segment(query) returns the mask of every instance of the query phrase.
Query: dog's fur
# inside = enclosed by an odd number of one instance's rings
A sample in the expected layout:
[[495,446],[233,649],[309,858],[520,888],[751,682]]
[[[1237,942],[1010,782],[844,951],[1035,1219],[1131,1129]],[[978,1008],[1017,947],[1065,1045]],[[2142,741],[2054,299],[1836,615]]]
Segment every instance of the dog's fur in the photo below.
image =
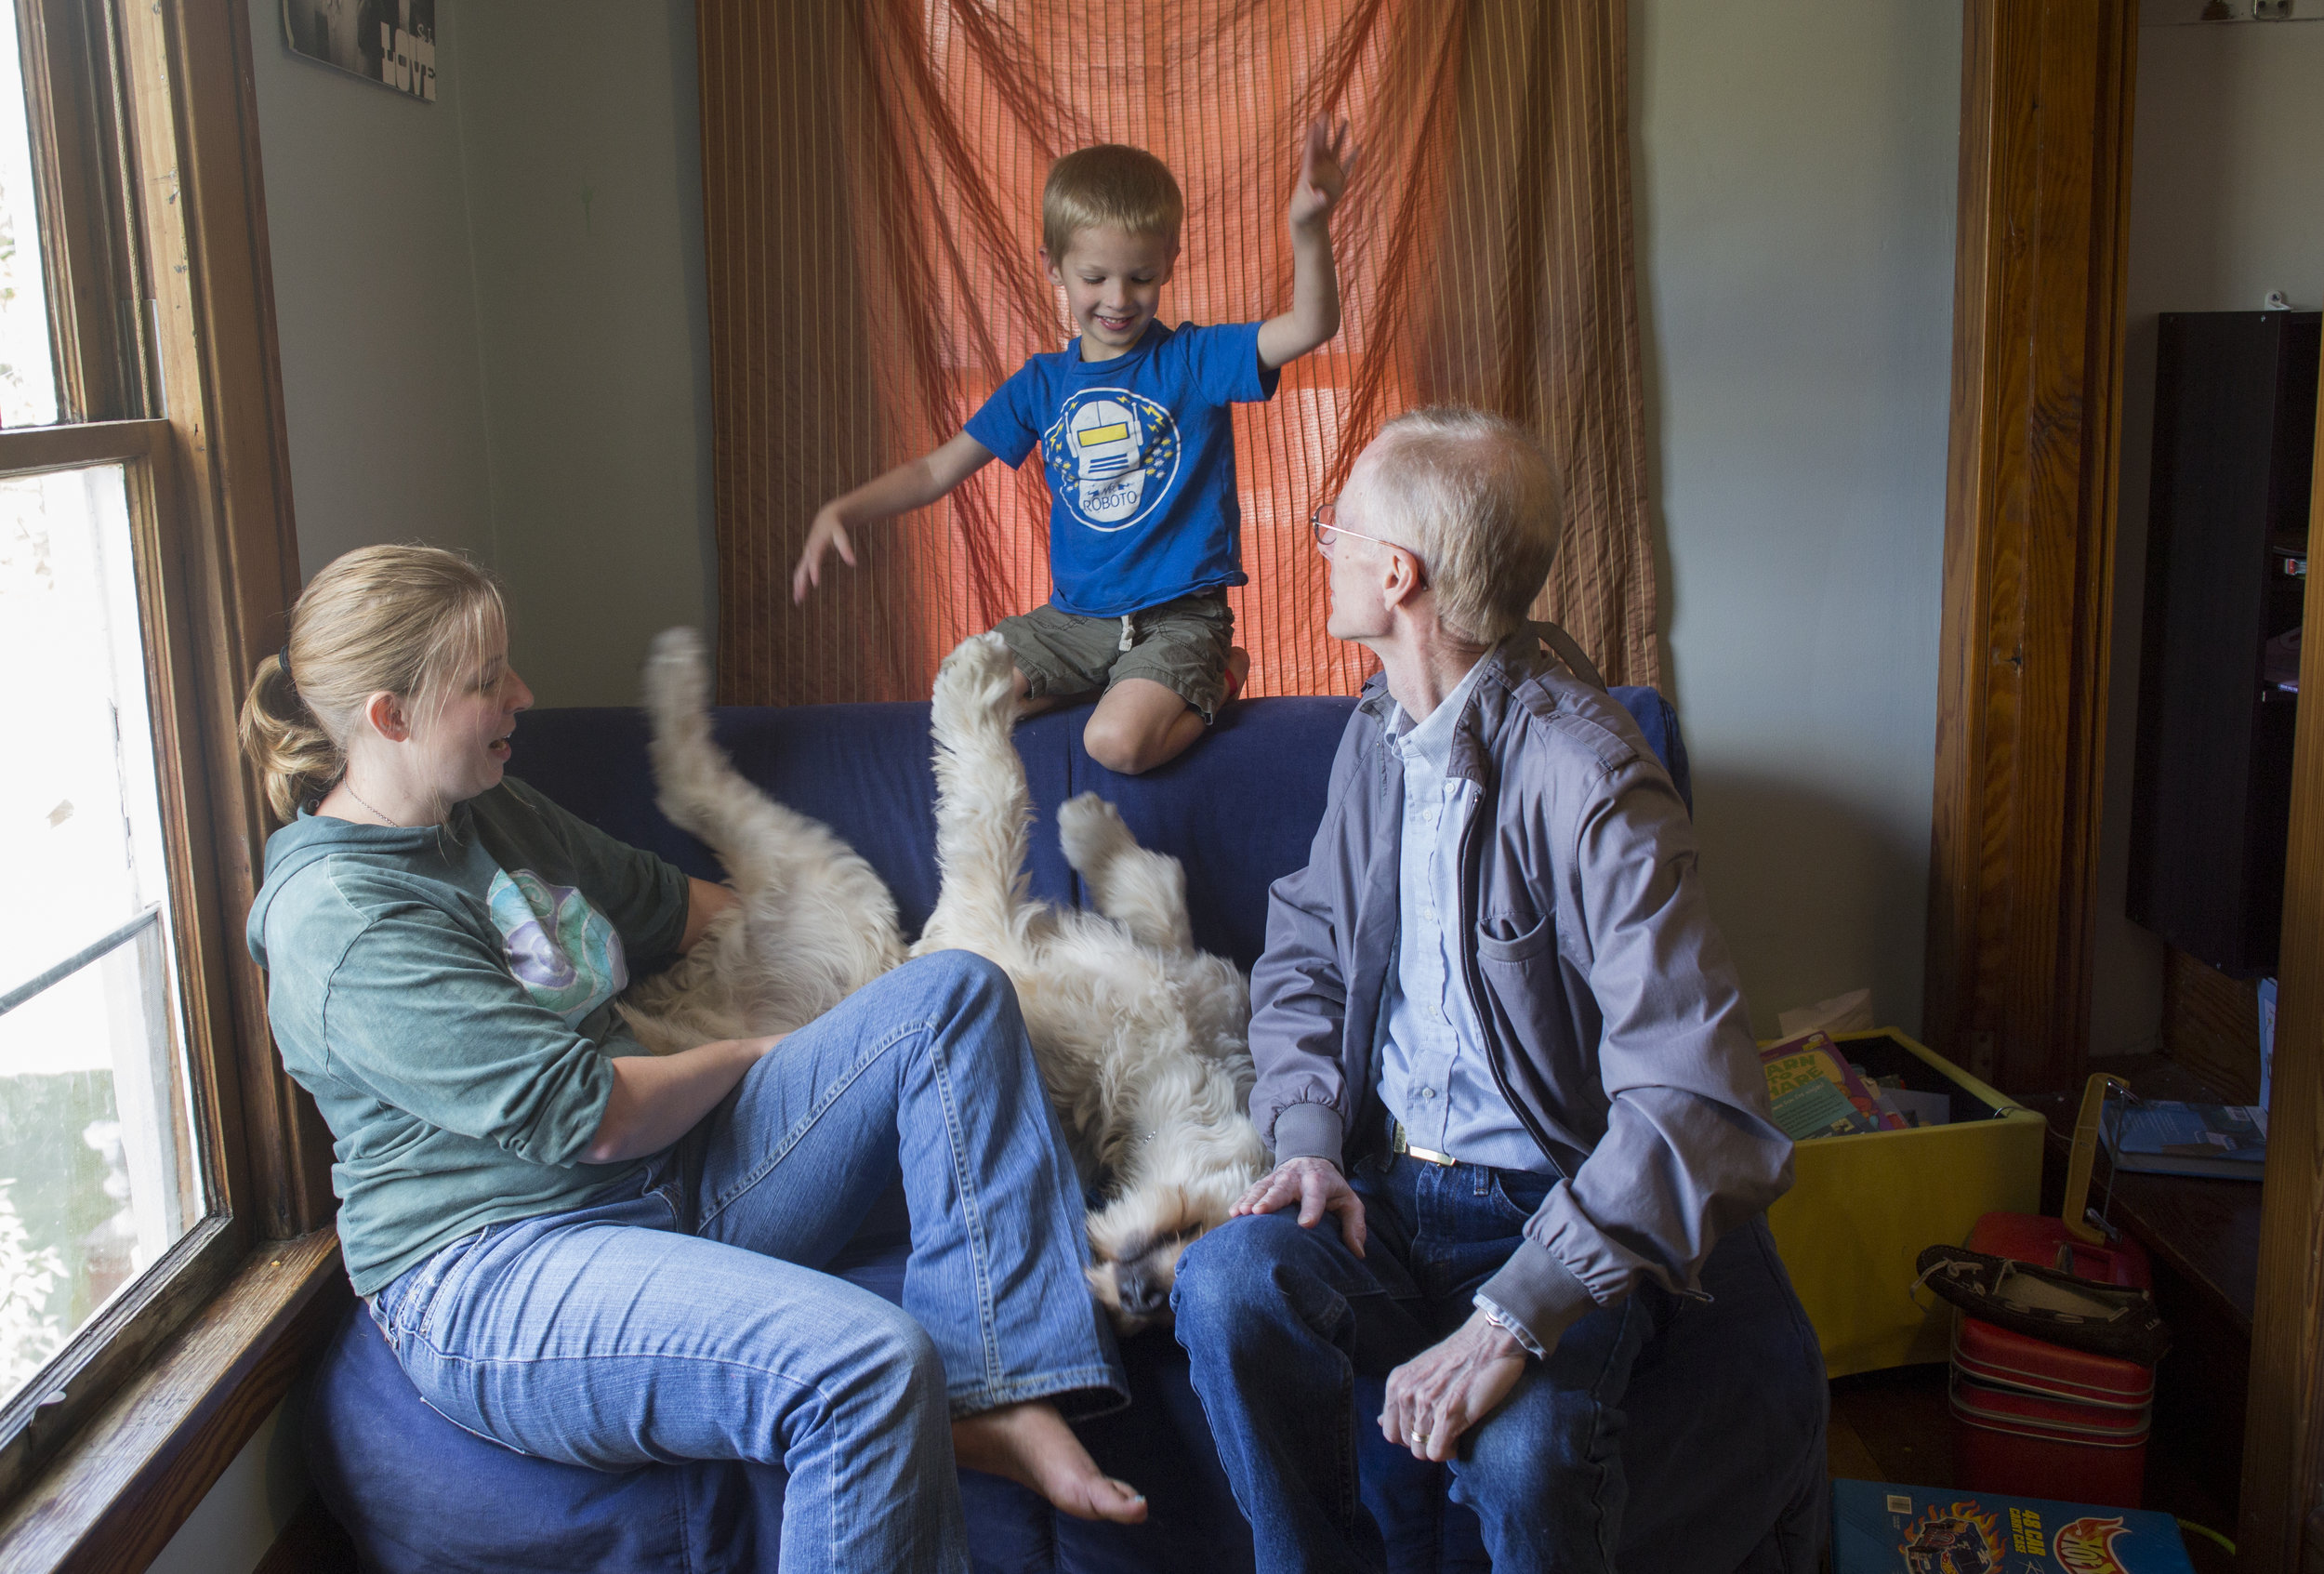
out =
[[720,1039],[775,1034],[801,1027],[905,959],[894,898],[871,866],[824,825],[773,801],[740,775],[712,739],[707,714],[708,681],[700,638],[693,629],[674,628],[655,639],[646,666],[645,685],[658,804],[671,822],[709,844],[729,874],[741,900],[715,919],[702,940],[672,967],[632,986],[620,1006],[645,1049],[663,1054]]
[[1164,1316],[1178,1259],[1189,1242],[1218,1223],[1267,1164],[1264,1146],[1244,1110],[1254,1074],[1248,1048],[1248,984],[1230,961],[1195,949],[1178,860],[1139,847],[1113,806],[1087,792],[1060,806],[1058,828],[1067,859],[1087,885],[1096,911],[1056,907],[1027,897],[1023,871],[1032,813],[1023,763],[1012,744],[1013,663],[997,634],[966,640],[939,669],[932,702],[941,896],[913,953],[964,947],[998,963],[1014,982],[1037,1059],[1080,1165],[1107,1199],[1089,1215],[1092,1285],[1121,1328],[1134,1329]]
[[[1178,1258],[1187,1244],[1218,1223],[1265,1166],[1265,1150],[1243,1109],[1254,1074],[1247,1045],[1248,985],[1230,962],[1195,950],[1178,861],[1140,848],[1112,806],[1087,793],[1060,807],[1061,841],[1098,910],[1059,909],[1026,897],[1023,872],[1031,812],[1023,763],[1011,742],[1013,664],[997,635],[968,640],[939,671],[932,709],[942,885],[938,904],[912,954],[967,948],[1002,966],[1014,983],[1037,1063],[1085,1181],[1107,1198],[1089,1218],[1092,1287],[1125,1332],[1164,1317]],[[697,634],[680,628],[654,641],[645,681],[660,808],[717,852],[741,898],[673,968],[632,986],[620,1004],[644,1047],[662,1054],[716,1039],[785,1032],[803,1025],[905,958],[894,900],[873,868],[826,827],[774,802],[737,774],[709,734],[706,667]]]

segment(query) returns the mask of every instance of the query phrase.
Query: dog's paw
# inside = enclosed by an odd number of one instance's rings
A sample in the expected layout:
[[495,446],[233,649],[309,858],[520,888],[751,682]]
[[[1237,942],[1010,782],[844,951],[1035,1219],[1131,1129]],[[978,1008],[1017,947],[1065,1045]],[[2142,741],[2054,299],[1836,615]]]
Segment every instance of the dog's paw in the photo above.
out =
[[678,627],[665,630],[652,641],[644,670],[644,689],[648,709],[654,714],[666,717],[699,712],[706,708],[710,698],[708,670],[702,636],[693,628]]
[[1015,665],[1000,634],[989,631],[965,639],[943,662],[936,676],[931,700],[931,723],[940,734],[970,724],[981,717],[998,711],[1005,715],[1014,694]]
[[1057,813],[1060,841],[1069,866],[1086,877],[1101,869],[1123,852],[1134,850],[1137,844],[1116,806],[1094,792],[1083,792],[1061,805]]

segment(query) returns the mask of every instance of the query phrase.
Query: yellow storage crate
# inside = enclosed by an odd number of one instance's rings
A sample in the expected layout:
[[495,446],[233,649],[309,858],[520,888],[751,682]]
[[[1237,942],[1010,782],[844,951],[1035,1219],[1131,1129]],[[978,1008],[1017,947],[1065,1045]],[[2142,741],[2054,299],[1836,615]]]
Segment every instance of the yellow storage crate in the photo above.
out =
[[1769,1227],[1817,1335],[1829,1376],[1948,1358],[1949,1310],[1925,1292],[1926,1313],[1909,1296],[1918,1253],[1934,1243],[1963,1243],[1979,1216],[1993,1210],[2038,1212],[2045,1120],[1897,1031],[1883,1029],[1833,1036],[1843,1055],[1874,1076],[1898,1074],[1908,1089],[1951,1095],[1951,1125],[1810,1139],[1795,1146],[1795,1185],[1769,1210]]

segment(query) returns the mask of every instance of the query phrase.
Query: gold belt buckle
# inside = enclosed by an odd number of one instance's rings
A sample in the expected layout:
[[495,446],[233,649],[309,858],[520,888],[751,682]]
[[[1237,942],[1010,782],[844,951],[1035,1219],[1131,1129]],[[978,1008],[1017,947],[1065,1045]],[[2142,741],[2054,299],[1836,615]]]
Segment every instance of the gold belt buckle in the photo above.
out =
[[1410,1144],[1400,1121],[1391,1120],[1391,1145],[1393,1153],[1410,1157],[1441,1167],[1447,1167],[1459,1162],[1453,1156]]

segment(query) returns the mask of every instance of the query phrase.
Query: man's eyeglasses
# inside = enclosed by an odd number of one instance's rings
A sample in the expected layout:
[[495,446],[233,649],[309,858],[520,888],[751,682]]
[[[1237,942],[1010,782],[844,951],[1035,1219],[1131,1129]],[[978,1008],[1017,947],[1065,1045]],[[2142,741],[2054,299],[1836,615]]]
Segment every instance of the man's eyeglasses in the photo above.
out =
[[1327,555],[1338,537],[1344,536],[1367,540],[1410,553],[1418,560],[1419,554],[1407,546],[1348,528],[1336,522],[1336,504],[1326,504],[1314,510],[1311,517],[1311,525],[1317,547]]

